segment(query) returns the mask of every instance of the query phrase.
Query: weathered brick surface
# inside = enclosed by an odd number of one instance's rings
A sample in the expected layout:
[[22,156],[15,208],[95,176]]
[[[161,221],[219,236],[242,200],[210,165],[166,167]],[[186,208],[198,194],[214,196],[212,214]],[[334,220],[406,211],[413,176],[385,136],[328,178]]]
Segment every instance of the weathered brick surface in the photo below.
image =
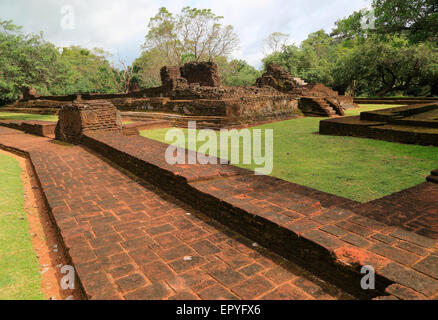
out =
[[[128,170],[141,173],[147,180],[154,176],[156,184],[189,203],[204,210],[207,214],[232,228],[240,233],[276,250],[285,257],[303,260],[327,259],[326,264],[331,265],[330,257],[336,250],[352,248],[365,249],[367,259],[354,255],[347,259],[348,265],[356,266],[368,261],[375,262],[378,269],[392,261],[400,262],[410,267],[420,259],[433,253],[432,247],[436,241],[397,229],[388,232],[386,224],[355,213],[354,208],[359,204],[343,200],[333,201],[334,196],[326,197],[323,201],[331,207],[325,208],[317,198],[317,191],[310,197],[303,194],[303,190],[295,185],[276,178],[255,176],[245,170],[228,166],[212,165],[203,166],[193,165],[168,167],[160,158],[167,146],[148,140],[136,140],[136,151],[131,150],[127,143],[129,138],[120,138],[110,134],[89,135],[90,146],[117,162]],[[335,281],[339,281],[338,285],[344,285],[343,281],[350,281],[351,272],[348,268],[339,270],[334,264],[332,271],[320,270],[310,263],[309,267],[330,277],[337,272]],[[160,181],[155,168],[149,170],[144,164],[154,164],[162,170],[161,175],[167,178]],[[138,154],[138,150],[152,146],[155,152]],[[132,158],[142,161],[136,166],[124,164],[133,162]],[[353,209],[349,210],[335,206],[336,203]],[[325,268],[328,266],[320,263],[319,267]],[[425,249],[418,248],[419,242]],[[123,154],[117,150],[124,150]]]
[[[316,287],[305,282],[297,268],[282,267],[281,260],[264,257],[252,241],[256,241],[289,259],[298,261],[309,270],[347,290],[357,290],[362,276],[359,272],[361,266],[370,265],[375,267],[377,275],[377,294],[382,295],[390,284],[396,283],[428,298],[438,294],[438,282],[434,265],[436,254],[436,240],[387,226],[372,219],[366,219],[353,211],[334,207],[326,208],[317,199],[295,192],[297,186],[276,178],[255,176],[242,169],[218,165],[185,165],[169,166],[163,161],[165,145],[146,139],[108,134],[89,135],[87,145],[145,179],[163,188],[166,193],[146,182],[135,182],[81,147],[60,146],[51,143],[48,139],[19,134],[15,135],[13,130],[3,132],[0,129],[0,144],[24,150],[29,153],[55,219],[86,291],[91,296],[102,297],[101,286],[112,293],[117,292],[120,298],[141,299],[162,299],[188,295],[203,298],[251,298],[282,297],[293,291],[288,298],[329,298],[328,292],[320,293]],[[217,221],[225,224],[247,238],[235,234]],[[131,279],[137,279],[141,286],[133,289]],[[179,197],[194,207],[189,207],[173,197]],[[100,272],[89,267],[93,264],[99,267]],[[207,217],[193,208],[201,208]]]
[[36,135],[49,137],[53,137],[55,134],[56,123],[52,122],[44,121],[40,121],[32,120],[34,121],[11,120],[0,120],[0,126],[8,127],[14,129],[20,130],[30,134],[34,134]]
[[[82,147],[54,144],[49,139],[26,135],[7,128],[0,128],[0,145],[6,145],[28,152],[59,230],[86,295],[91,299],[234,299],[268,297],[287,299],[315,299],[292,282],[298,278],[308,281],[305,271],[298,272],[294,268],[279,266],[283,260],[259,247],[253,247],[251,241],[242,237],[147,183],[134,181]],[[280,285],[264,275],[272,270],[281,273],[288,286],[281,296],[273,295]],[[337,298],[326,293],[325,298]],[[326,290],[314,283],[322,292]]]
[[352,208],[355,212],[359,214],[381,222],[388,225],[399,226],[406,230],[411,231],[430,238],[438,239],[438,184],[430,183],[424,183],[379,199],[363,204],[356,204],[346,205]]
[[111,103],[107,101],[96,101],[84,103],[76,102],[63,106],[59,113],[59,120],[56,127],[55,133],[57,139],[63,141],[71,143],[80,143],[82,135],[87,132],[100,131],[105,131],[122,132],[122,121],[120,111]]

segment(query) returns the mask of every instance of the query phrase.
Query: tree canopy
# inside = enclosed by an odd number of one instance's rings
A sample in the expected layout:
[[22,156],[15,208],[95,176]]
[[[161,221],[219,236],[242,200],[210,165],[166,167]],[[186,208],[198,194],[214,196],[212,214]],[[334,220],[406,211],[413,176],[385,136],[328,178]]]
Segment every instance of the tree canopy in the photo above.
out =
[[[163,7],[150,19],[141,55],[131,64],[119,58],[118,66],[111,63],[110,54],[98,48],[87,49],[76,46],[59,48],[44,39],[42,34],[26,34],[11,21],[0,21],[0,105],[17,99],[23,87],[34,87],[40,94],[58,94],[127,92],[133,82],[143,88],[161,85],[159,70],[163,65],[181,65],[187,62],[214,60],[218,65],[222,82],[229,86],[252,85],[262,72],[244,61],[232,58],[232,52],[239,46],[239,40],[232,26],[223,24],[223,17],[215,15],[211,10],[185,7],[177,14],[173,14]],[[301,78],[310,83],[322,83],[342,93],[370,96],[379,95],[391,95],[438,96],[438,2],[434,0],[373,0],[373,8],[363,9],[335,22],[335,27],[329,32],[321,30],[312,33],[300,44],[287,44],[289,35],[279,32],[272,33],[264,42],[265,56],[263,60],[264,67],[273,62],[284,66],[293,76]],[[376,19],[372,20],[373,13]]]
[[195,61],[213,59],[220,56],[228,57],[239,45],[239,40],[234,31],[233,27],[229,25],[225,26],[221,25],[222,16],[217,16],[209,9],[199,9],[188,7],[184,7],[180,14],[175,15],[170,12],[163,6],[156,16],[150,19],[148,27],[149,28],[144,45],[145,50],[158,50],[167,63],[173,65],[181,65],[183,62],[183,56],[188,54],[192,55]]
[[[265,67],[270,63],[274,62],[284,66],[292,74],[309,82],[321,82],[343,93],[372,96],[379,95],[412,95],[417,96],[438,95],[438,54],[436,20],[437,1],[423,0],[399,1],[395,0],[375,0],[374,10],[364,9],[353,13],[349,16],[336,22],[333,30],[328,34],[323,30],[312,33],[298,46],[294,45],[284,46],[281,51],[266,56],[263,60]],[[365,21],[371,17],[374,11],[376,19],[366,26]]]
[[376,16],[376,25],[380,33],[387,34],[391,34],[395,33],[399,35],[406,35],[411,41],[418,42],[429,40],[438,42],[438,2],[434,0],[373,0],[374,12]]
[[37,35],[33,34],[27,35],[22,33],[21,28],[13,24],[12,21],[0,21],[0,96],[2,100],[7,101],[14,100],[21,92],[21,88],[27,86],[32,86],[42,93],[49,93],[52,88],[59,78],[59,73],[62,69],[62,65],[60,62],[60,53],[53,44],[44,41],[41,34]]

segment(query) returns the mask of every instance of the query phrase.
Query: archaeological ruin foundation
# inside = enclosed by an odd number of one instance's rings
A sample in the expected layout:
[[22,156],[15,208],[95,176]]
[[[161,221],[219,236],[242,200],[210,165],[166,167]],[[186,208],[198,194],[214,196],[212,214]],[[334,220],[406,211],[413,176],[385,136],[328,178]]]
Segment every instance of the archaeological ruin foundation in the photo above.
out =
[[187,120],[198,120],[198,127],[219,128],[245,125],[292,118],[299,116],[314,116],[331,117],[337,115],[343,115],[344,109],[355,107],[352,97],[340,96],[334,91],[321,84],[311,85],[294,78],[284,69],[277,65],[270,65],[265,74],[257,80],[254,86],[230,87],[222,86],[216,63],[210,62],[202,62],[198,63],[188,63],[181,67],[166,66],[161,69],[162,86],[140,90],[136,87],[128,94],[89,94],[61,96],[39,96],[33,88],[24,88],[22,98],[13,104],[3,107],[2,110],[47,114],[57,114],[63,105],[97,100],[105,100],[110,102],[121,112],[124,119],[141,120],[159,119],[171,121],[174,126],[187,126]]

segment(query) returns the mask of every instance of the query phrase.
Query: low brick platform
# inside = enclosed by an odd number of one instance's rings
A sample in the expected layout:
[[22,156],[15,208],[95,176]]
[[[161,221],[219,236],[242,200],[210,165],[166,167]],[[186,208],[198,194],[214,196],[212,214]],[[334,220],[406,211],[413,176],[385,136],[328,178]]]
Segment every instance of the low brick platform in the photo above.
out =
[[6,127],[23,131],[27,133],[41,136],[50,137],[55,137],[56,122],[43,121],[31,120],[26,121],[18,120],[0,120],[0,126]]
[[[48,121],[28,120],[12,120],[0,120],[0,126],[6,127],[26,132],[27,133],[51,138],[55,138],[55,131],[57,123]],[[135,135],[139,135],[139,131],[144,130],[148,130],[153,129],[170,127],[171,125],[170,121],[160,120],[150,120],[148,121],[137,121],[132,123],[126,124],[122,126],[122,134],[129,136]]]
[[[420,274],[416,269],[426,261],[434,261],[437,252],[436,241],[428,238],[387,225],[333,205],[339,203],[345,206],[355,204],[345,199],[336,200],[334,196],[324,197],[325,207],[316,199],[297,193],[297,186],[281,180],[270,177],[255,176],[249,171],[229,166],[206,165],[169,166],[163,160],[166,145],[139,137],[135,140],[106,133],[88,134],[85,143],[118,164],[161,187],[168,192],[198,208],[202,208],[203,212],[240,233],[274,250],[283,256],[300,263],[316,274],[355,294],[364,294],[355,290],[354,283],[361,277],[358,273],[360,265],[369,264],[376,266],[381,292],[390,290],[392,282],[401,284],[429,297],[436,295],[438,291],[435,270],[438,265],[431,263],[428,270],[423,268]],[[422,248],[414,253],[412,248]]]
[[431,103],[427,104],[406,106],[366,112],[362,112],[360,116],[347,117],[324,120],[320,121],[320,128],[319,133],[325,135],[351,136],[368,138],[394,142],[432,146],[438,146],[438,103]]
[[[166,191],[165,193],[148,183],[132,180],[82,147],[61,146],[48,139],[21,134],[14,130],[0,128],[0,144],[27,152],[35,168],[54,218],[87,296],[97,299],[104,298],[152,299],[173,298],[286,298],[333,298],[332,288],[324,290],[318,284],[317,278],[327,281],[360,298],[371,298],[382,295],[381,299],[415,299],[436,298],[438,293],[438,252],[437,241],[387,225],[335,206],[336,202],[326,196],[324,203],[299,193],[297,186],[276,178],[255,176],[249,171],[225,165],[188,165],[170,166],[163,161],[166,145],[139,137],[127,137],[110,133],[91,133],[86,135],[85,143],[106,157]],[[361,267],[365,265],[373,265],[377,275],[375,292],[360,290]],[[280,258],[271,259],[251,245],[255,241],[293,262],[293,268],[284,268]],[[302,266],[318,278],[304,277],[298,271]],[[234,233],[216,221],[220,222],[238,233]],[[191,206],[186,206],[175,198],[179,198]]]
[[357,213],[372,218],[389,225],[396,226],[400,226],[407,230],[438,240],[438,184],[427,182],[376,200],[363,204],[355,204],[345,205]]
[[0,144],[5,148],[26,152],[31,160],[62,240],[76,271],[85,295],[92,299],[325,299],[348,298],[343,292],[325,283],[295,264],[288,262],[195,210],[147,183],[138,181],[122,173],[98,157],[80,146],[61,145],[51,140],[25,134],[15,130],[0,127]]

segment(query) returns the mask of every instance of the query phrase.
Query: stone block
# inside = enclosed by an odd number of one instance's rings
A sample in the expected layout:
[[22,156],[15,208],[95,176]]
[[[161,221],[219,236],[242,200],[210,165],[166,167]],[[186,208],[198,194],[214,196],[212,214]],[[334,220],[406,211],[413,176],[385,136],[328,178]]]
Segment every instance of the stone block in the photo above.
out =
[[56,139],[70,143],[79,144],[84,133],[98,131],[108,131],[121,133],[122,129],[122,121],[121,114],[113,104],[107,101],[90,101],[86,103],[75,102],[62,107],[59,113],[59,120],[55,131]]

